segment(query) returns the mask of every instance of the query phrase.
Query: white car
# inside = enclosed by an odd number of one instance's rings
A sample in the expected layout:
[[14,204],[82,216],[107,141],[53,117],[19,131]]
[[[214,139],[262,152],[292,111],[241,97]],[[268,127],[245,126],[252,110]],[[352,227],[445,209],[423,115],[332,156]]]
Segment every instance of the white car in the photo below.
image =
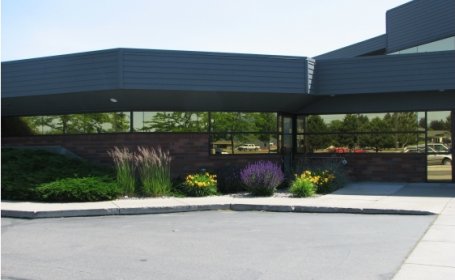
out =
[[243,144],[239,146],[236,148],[240,151],[256,151],[260,149],[260,147],[254,144]]
[[[426,151],[427,152],[427,157],[428,165],[451,165],[452,161],[452,155],[449,149],[446,145],[439,143],[428,143]],[[420,146],[409,146],[404,149],[404,153],[409,153],[416,152],[421,153],[425,152],[424,145]]]

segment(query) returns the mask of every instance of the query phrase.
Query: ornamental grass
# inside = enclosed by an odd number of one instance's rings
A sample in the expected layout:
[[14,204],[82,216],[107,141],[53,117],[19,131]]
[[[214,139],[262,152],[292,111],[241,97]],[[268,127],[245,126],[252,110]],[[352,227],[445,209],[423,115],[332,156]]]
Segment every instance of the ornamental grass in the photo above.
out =
[[115,147],[113,149],[108,151],[109,156],[113,159],[115,165],[116,173],[116,180],[119,187],[121,189],[122,195],[127,196],[132,196],[135,192],[135,173],[134,154],[126,147],[121,148]]
[[134,156],[140,180],[142,184],[141,193],[144,196],[153,196],[153,197],[166,195],[170,193],[172,184],[170,170],[171,161],[172,159],[168,150],[164,150],[160,147],[156,148],[150,147],[138,147],[138,153]]

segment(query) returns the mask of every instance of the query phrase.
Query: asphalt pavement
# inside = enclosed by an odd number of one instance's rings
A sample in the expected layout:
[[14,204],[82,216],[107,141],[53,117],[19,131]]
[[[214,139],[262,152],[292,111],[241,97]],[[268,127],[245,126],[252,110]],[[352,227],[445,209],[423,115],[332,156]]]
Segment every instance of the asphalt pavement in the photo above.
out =
[[[152,231],[144,230],[132,221],[142,217],[150,221],[161,219],[171,225],[172,215],[189,218],[189,228],[194,227],[196,233],[189,230],[187,236],[192,242],[182,247],[171,245],[177,254],[172,259],[193,250],[203,252],[204,248],[193,234],[220,244],[227,256],[216,261],[216,255],[209,250],[218,251],[218,247],[212,248],[208,244],[204,255],[190,255],[176,267],[170,260],[153,267],[157,270],[190,271],[190,267],[195,270],[208,271],[209,274],[172,274],[172,279],[290,279],[285,277],[300,276],[280,269],[270,260],[263,268],[259,262],[253,263],[255,259],[261,260],[256,251],[266,254],[256,243],[249,262],[243,249],[254,243],[254,239],[244,241],[243,245],[237,248],[242,255],[223,249],[224,241],[239,237],[239,233],[229,234],[229,229],[221,227],[207,228],[205,233],[196,230],[204,228],[202,224],[198,226],[198,219],[221,213],[234,216],[239,220],[250,215],[277,215],[267,220],[279,231],[273,233],[274,239],[286,242],[274,245],[267,257],[290,270],[305,271],[305,279],[390,279],[395,274],[395,279],[455,279],[455,185],[439,183],[404,184],[400,183],[354,183],[331,194],[309,198],[294,198],[281,192],[273,197],[257,198],[242,194],[199,198],[176,198],[122,199],[106,202],[84,203],[39,203],[2,201],[2,275],[11,279],[53,279],[49,278],[33,278],[33,274],[20,276],[16,272],[22,269],[25,273],[29,266],[42,273],[49,268],[47,263],[62,260],[80,261],[76,254],[81,249],[81,262],[88,266],[116,261],[123,251],[127,256],[135,248],[140,251],[138,244],[128,248],[129,241],[123,239],[123,235],[131,235],[133,239],[143,240],[145,248],[150,240],[144,238],[157,235]],[[410,240],[407,247],[397,250],[399,259],[387,268],[382,268],[365,278],[365,274],[356,274],[355,270],[338,274],[325,274],[328,278],[319,278],[316,271],[324,272],[325,266],[315,266],[309,255],[301,260],[298,255],[310,252],[322,264],[326,263],[311,246],[313,237],[322,252],[328,248],[317,242],[317,235],[323,234],[324,238],[341,241],[333,246],[344,244],[337,236],[354,237],[348,247],[357,248],[355,241],[359,240],[359,245],[367,248],[378,240],[385,244],[403,233],[415,234],[404,238]],[[67,265],[63,263],[52,270],[55,275],[69,273],[65,279],[110,279],[97,274],[91,275],[91,269],[68,270]],[[343,234],[351,225],[351,221],[339,225],[340,217],[350,217],[354,220],[369,219],[366,228],[375,230],[366,231],[354,226],[363,235],[357,236],[355,232]],[[312,227],[292,227],[294,222],[308,219],[302,217],[318,217],[313,223],[336,223],[336,227],[322,226],[322,231],[311,232]],[[373,269],[373,266],[382,267],[380,263],[395,257],[397,253],[390,249],[372,264],[357,265],[353,262],[346,265],[356,267],[360,271]],[[55,255],[51,260],[40,253],[45,252],[52,257],[52,252],[40,247],[43,243],[51,248],[54,241],[76,257]],[[372,233],[380,231],[383,221],[375,220],[385,214],[394,221],[392,230],[383,233],[384,240]],[[10,244],[19,249],[24,240],[39,240],[51,236],[48,241],[42,240],[37,248],[28,243],[30,250],[25,253],[12,251]],[[162,274],[144,278],[144,274],[135,274],[128,275],[116,274],[117,279],[164,279],[170,275]],[[96,261],[83,253],[85,242],[102,253],[102,259]],[[239,274],[234,270],[229,274],[227,268],[219,265],[224,262],[236,263],[240,260],[257,268],[239,266]],[[111,243],[90,244],[91,240],[115,240],[125,246],[110,253]],[[127,227],[128,231],[105,230],[103,219],[114,222],[115,226],[121,228]],[[342,260],[354,253],[346,248],[345,255],[333,252],[324,256],[332,264],[331,253]],[[372,248],[361,251],[365,259],[380,249]],[[298,236],[312,248],[303,247],[288,231]],[[5,266],[11,260],[21,263],[21,259],[27,260],[19,267]],[[412,232],[408,232],[408,223],[416,220],[425,221],[418,226],[409,226]],[[73,230],[78,237],[87,237],[81,241],[71,239]],[[227,274],[216,274],[211,265],[217,267]],[[273,240],[271,236],[259,242],[268,245]],[[251,220],[250,230],[254,237],[255,221]],[[158,252],[169,253],[166,248],[157,245]],[[139,262],[150,264],[150,258],[139,258]],[[223,220],[223,216],[206,220],[216,224],[218,219]],[[6,218],[55,218],[32,220]],[[173,240],[159,239],[162,246]],[[298,260],[298,264],[287,257],[287,253]],[[335,216],[339,218],[324,222],[325,218]],[[43,225],[40,231],[29,225]],[[249,212],[239,213],[239,211],[265,211],[269,213]],[[288,221],[289,225],[278,223],[274,221]],[[130,216],[140,214],[157,214],[161,215]],[[64,225],[68,232],[62,231],[59,225]],[[58,243],[59,237],[69,243]],[[97,232],[91,232],[90,228],[99,228]],[[61,235],[53,236],[54,229]],[[376,215],[348,215],[353,214],[378,214]],[[69,219],[62,219],[58,217],[77,217]],[[212,274],[222,278],[210,278]],[[327,213],[326,215],[304,213]],[[260,230],[257,237],[263,238]],[[346,278],[331,278],[333,275]],[[147,253],[152,253],[153,249],[147,249]],[[291,223],[288,215],[294,217]],[[180,231],[176,226],[174,234]],[[122,262],[115,267],[122,268]],[[310,262],[312,268],[305,268]],[[211,231],[215,240],[210,239]],[[279,232],[280,227],[287,230]],[[260,225],[262,218],[257,218]],[[200,211],[220,210],[209,212]]]
[[433,221],[435,216],[328,214],[216,211],[206,211],[155,215],[115,216],[26,220],[5,218],[2,221],[2,279],[47,279],[192,279],[340,279],[358,280],[371,279],[391,279],[415,244]]

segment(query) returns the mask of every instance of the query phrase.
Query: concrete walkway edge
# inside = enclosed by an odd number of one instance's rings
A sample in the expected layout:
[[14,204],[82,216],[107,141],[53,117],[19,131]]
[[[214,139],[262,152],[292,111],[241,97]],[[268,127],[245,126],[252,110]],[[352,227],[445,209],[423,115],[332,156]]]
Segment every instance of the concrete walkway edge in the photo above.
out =
[[182,205],[162,207],[133,207],[123,208],[119,207],[92,209],[44,210],[40,211],[28,210],[14,210],[2,209],[1,213],[1,217],[34,219],[41,218],[85,217],[92,216],[127,215],[158,214],[185,212],[219,210],[249,211],[284,212],[307,213],[339,213],[362,214],[383,214],[406,215],[433,215],[434,213],[427,211],[396,209],[355,208],[331,207],[309,206],[279,205],[255,204],[248,204],[234,203],[232,204],[219,204],[197,205]]

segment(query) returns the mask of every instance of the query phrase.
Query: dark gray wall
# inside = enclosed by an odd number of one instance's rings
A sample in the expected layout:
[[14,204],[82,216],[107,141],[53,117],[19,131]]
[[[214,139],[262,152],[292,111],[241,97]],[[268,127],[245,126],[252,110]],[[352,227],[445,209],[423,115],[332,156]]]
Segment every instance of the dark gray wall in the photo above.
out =
[[350,58],[360,56],[371,53],[376,52],[385,51],[387,43],[387,35],[381,35],[376,37],[354,44],[323,54],[314,57],[318,60],[327,59],[346,58]]
[[1,85],[2,93],[2,97],[13,97],[55,94],[62,93],[112,89],[118,86],[118,63],[119,59],[117,50],[100,51],[84,53],[16,61],[2,63],[2,81]]
[[274,56],[262,55],[235,54],[178,51],[123,49],[101,51],[42,58],[2,63],[2,96],[11,97],[58,94],[73,92],[126,89],[162,90],[217,91],[289,93],[306,93],[306,84],[307,62],[305,57]]
[[455,35],[455,0],[415,0],[388,11],[386,15],[387,25],[387,52],[389,53],[430,42]]
[[451,110],[455,109],[455,91],[447,91],[443,92],[422,92],[402,93],[398,92],[394,93],[378,94],[356,94],[328,96],[322,96],[301,107],[299,111],[301,113],[309,114],[313,113],[318,114],[334,114],[380,112],[403,111],[445,110]]
[[302,57],[289,57],[258,55],[231,54],[196,52],[166,51],[136,50],[124,49],[122,66],[123,72],[123,88],[132,89],[173,90],[204,91],[266,92],[283,93],[305,93],[306,87],[305,75],[306,59]]
[[[282,111],[289,112],[295,110],[308,100],[308,68],[313,66],[305,57],[276,56],[157,50],[117,49],[110,50],[2,63],[2,115],[59,114],[67,113],[130,110],[211,110]],[[110,98],[118,99],[118,103],[109,102]]]
[[345,59],[321,60],[316,62],[316,76],[315,85],[313,93],[326,95],[347,94],[372,93],[405,92],[443,90],[455,89],[455,51],[442,52],[365,57]]

